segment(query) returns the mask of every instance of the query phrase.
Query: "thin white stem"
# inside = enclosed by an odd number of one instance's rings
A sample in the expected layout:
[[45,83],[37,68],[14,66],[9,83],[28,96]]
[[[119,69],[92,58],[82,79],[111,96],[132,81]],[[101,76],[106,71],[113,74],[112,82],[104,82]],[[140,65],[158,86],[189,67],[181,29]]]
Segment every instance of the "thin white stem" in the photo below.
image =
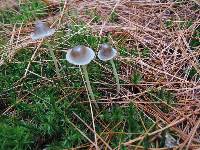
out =
[[99,108],[97,103],[96,102],[93,92],[91,86],[89,79],[87,70],[85,64],[83,67],[82,65],[84,75],[85,77],[86,82],[88,91],[90,96],[92,100],[92,102],[93,100],[95,105],[98,109]]
[[113,70],[113,73],[115,77],[117,86],[117,93],[121,92],[120,91],[120,88],[119,77],[117,73],[117,72],[113,59],[111,59],[110,62],[112,66]]
[[52,58],[55,66],[56,72],[56,73],[59,79],[61,77],[58,65],[58,62],[53,51],[53,50],[49,44],[48,43],[48,47]]
[[[90,97],[89,95],[89,100],[91,112],[92,120],[93,127],[95,140],[96,148],[97,149],[98,149],[97,140],[96,132],[94,120],[94,117],[92,105],[90,98],[91,96],[91,99],[95,102],[95,98],[91,87],[88,75],[87,69],[85,65],[82,66],[83,70],[83,73],[85,77],[87,87]],[[96,102],[95,104],[97,105],[97,108],[98,106]]]

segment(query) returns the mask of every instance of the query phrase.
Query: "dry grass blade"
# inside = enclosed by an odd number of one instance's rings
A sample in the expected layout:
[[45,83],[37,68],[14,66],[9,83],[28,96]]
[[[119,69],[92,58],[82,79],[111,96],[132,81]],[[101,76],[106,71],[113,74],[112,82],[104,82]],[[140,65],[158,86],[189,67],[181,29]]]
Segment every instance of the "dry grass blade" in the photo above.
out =
[[[179,123],[180,123],[186,119],[184,118],[181,119],[177,121],[175,121],[165,127],[150,133],[147,133],[148,136],[151,136],[163,131]],[[132,144],[132,143],[136,142],[145,138],[145,136],[140,136],[142,137],[139,137],[130,141],[129,141],[123,144],[127,146]]]
[[75,116],[80,119],[81,123],[82,121],[87,127],[89,129],[93,132],[95,133],[94,134],[96,134],[96,135],[106,146],[106,148],[111,149],[109,150],[113,150],[112,149],[101,137],[96,133],[95,132],[88,124],[85,123],[86,122],[82,120],[78,115],[74,113]]

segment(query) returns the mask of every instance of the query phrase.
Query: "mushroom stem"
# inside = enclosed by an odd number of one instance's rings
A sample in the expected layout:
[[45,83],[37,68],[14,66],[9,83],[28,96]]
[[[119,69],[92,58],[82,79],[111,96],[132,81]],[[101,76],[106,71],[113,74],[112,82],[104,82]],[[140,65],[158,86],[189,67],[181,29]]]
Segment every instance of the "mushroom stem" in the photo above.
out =
[[89,79],[86,65],[83,65],[82,67],[83,69],[83,73],[85,77],[87,88],[90,96],[92,100],[92,102],[93,100],[95,105],[98,109],[99,108],[97,103],[96,103],[95,99],[91,86]]
[[48,44],[48,47],[52,58],[55,66],[56,72],[56,73],[59,79],[61,77],[58,65],[58,62],[53,51],[52,47]]
[[121,92],[120,91],[119,77],[117,73],[117,72],[113,59],[111,59],[110,62],[112,66],[113,70],[113,73],[115,77],[117,85],[117,93]]

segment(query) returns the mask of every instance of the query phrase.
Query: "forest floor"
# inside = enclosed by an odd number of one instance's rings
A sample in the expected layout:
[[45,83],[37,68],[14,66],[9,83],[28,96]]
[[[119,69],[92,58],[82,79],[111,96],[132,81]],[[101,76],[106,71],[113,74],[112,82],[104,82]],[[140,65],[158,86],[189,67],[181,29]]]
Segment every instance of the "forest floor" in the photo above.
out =
[[[97,1],[91,0],[74,0],[61,2],[54,0],[22,0],[15,3],[14,0],[2,0],[0,11],[0,130],[0,149],[4,150],[15,149],[46,149],[50,150],[67,149],[152,149],[168,150],[171,146],[177,149],[200,149],[200,144],[200,14],[200,2],[196,0],[101,0]],[[84,45],[90,47],[97,53],[101,43],[109,43],[119,52],[114,60],[120,81],[120,92],[117,94],[117,87],[111,64],[100,60],[96,57],[87,67],[92,89],[95,96],[95,101],[90,99],[85,83],[82,67],[73,65],[66,61],[65,56],[69,49],[78,45]],[[37,20],[41,20],[56,30],[55,34],[45,39],[34,41],[30,38]],[[57,77],[54,63],[50,54],[50,47],[54,52],[58,61],[61,77]],[[96,102],[100,108],[94,107]]]

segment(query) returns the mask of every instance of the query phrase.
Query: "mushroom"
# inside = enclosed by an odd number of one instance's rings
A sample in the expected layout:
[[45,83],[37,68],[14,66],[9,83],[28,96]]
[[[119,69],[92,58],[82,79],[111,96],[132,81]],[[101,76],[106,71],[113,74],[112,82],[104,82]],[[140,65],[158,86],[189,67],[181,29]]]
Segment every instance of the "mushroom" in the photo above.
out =
[[94,51],[92,49],[85,46],[80,45],[78,46],[77,46],[69,50],[66,55],[66,58],[68,62],[75,65],[79,65],[83,66],[88,64],[94,59],[95,55]]
[[[78,45],[80,46],[77,46],[69,50],[66,55],[66,60],[70,63],[74,65],[77,65],[82,66],[84,76],[85,76],[86,83],[89,94],[90,95],[92,100],[95,102],[95,99],[90,83],[87,70],[86,65],[88,64],[94,59],[95,55],[94,51],[90,48],[82,45]],[[95,105],[98,109],[98,106],[96,102]]]
[[[33,41],[46,38],[54,34],[55,33],[55,29],[52,29],[47,26],[46,23],[43,22],[39,20],[40,21],[36,21],[35,26],[34,32],[30,35],[32,40],[35,40]],[[59,69],[58,65],[57,60],[51,46],[49,44],[47,45],[50,50],[50,52],[52,59],[53,59],[56,70],[56,73],[59,78],[60,76]]]
[[31,33],[31,36],[32,40],[36,40],[46,38],[54,34],[55,33],[55,29],[52,29],[48,27],[45,23],[39,20],[40,21],[36,21],[35,25],[35,29],[33,33]]
[[110,44],[105,43],[105,44],[100,45],[100,48],[98,52],[98,58],[103,61],[110,61],[111,64],[113,69],[113,73],[116,79],[117,87],[117,92],[118,94],[120,92],[120,88],[119,79],[116,68],[114,63],[113,58],[117,56],[117,52],[116,49],[112,48]]

